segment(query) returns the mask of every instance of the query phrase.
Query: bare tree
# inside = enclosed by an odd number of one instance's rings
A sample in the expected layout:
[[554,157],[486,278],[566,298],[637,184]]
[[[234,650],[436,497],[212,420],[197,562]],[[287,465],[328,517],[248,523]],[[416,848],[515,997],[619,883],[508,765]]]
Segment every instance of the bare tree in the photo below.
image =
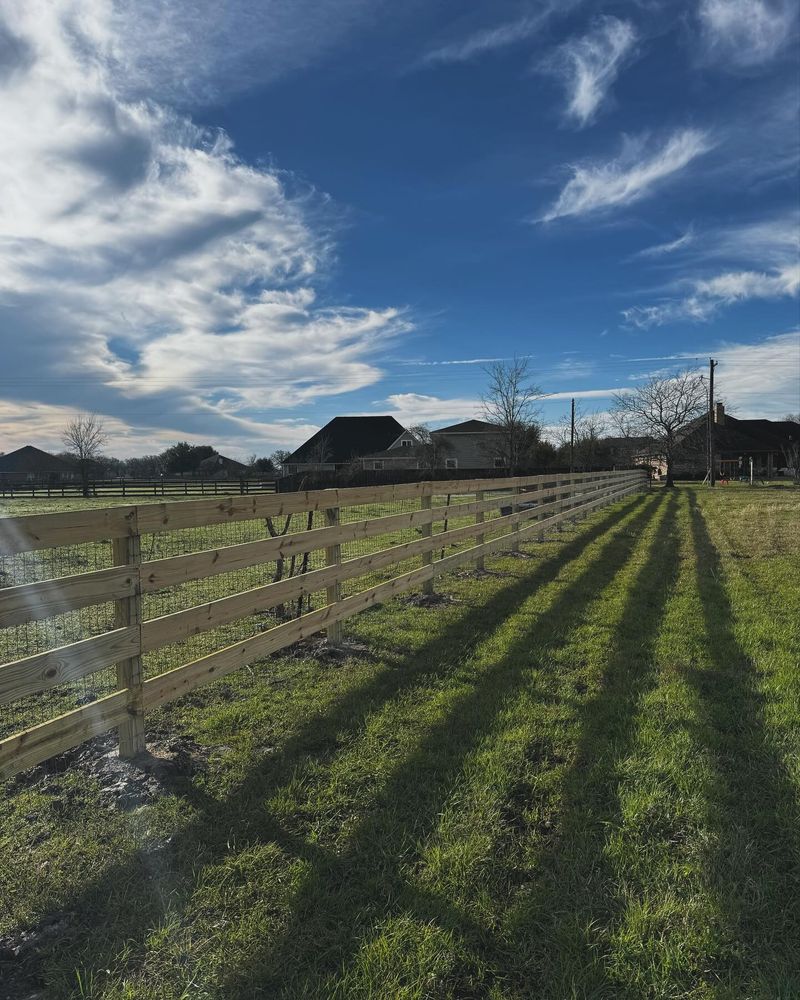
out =
[[408,432],[414,439],[413,449],[420,462],[422,468],[430,472],[444,467],[446,454],[452,451],[452,445],[448,442],[436,437],[424,423],[408,427]]
[[332,452],[329,438],[324,434],[310,446],[304,457],[304,461],[310,464],[322,466],[331,462]]
[[680,453],[683,433],[691,422],[705,411],[707,406],[707,389],[702,377],[697,371],[689,369],[668,378],[652,377],[645,383],[626,393],[615,393],[612,411],[617,419],[618,425],[627,427],[630,433],[652,439],[666,466],[666,487],[674,487],[674,463]]
[[489,379],[489,384],[482,398],[482,413],[485,420],[498,427],[498,458],[502,458],[513,477],[527,455],[533,450],[540,437],[537,402],[544,394],[533,382],[528,358],[515,358],[510,362],[497,362],[484,369]]
[[67,424],[62,434],[62,439],[67,451],[76,461],[80,472],[84,496],[89,496],[89,475],[92,465],[100,457],[101,448],[108,438],[102,421],[96,414],[81,413]]
[[[573,457],[576,470],[591,471],[600,459],[604,452],[603,435],[607,432],[603,414],[599,412],[588,413],[578,404],[575,408],[574,431],[574,452]],[[561,460],[566,462],[570,456],[570,444],[572,436],[572,423],[570,414],[566,414],[560,419],[556,433]]]

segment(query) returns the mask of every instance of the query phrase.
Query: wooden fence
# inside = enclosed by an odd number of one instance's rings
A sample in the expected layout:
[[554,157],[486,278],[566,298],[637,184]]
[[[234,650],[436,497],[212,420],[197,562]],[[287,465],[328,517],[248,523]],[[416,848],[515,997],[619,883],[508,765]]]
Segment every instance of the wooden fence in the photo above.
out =
[[[147,480],[119,478],[104,480],[89,480],[87,494],[91,497],[119,497],[186,496],[196,497],[237,494],[242,495],[276,492],[276,482],[272,480],[245,478],[222,480],[184,479],[170,479],[162,478]],[[0,498],[72,498],[84,496],[84,488],[79,480],[67,482],[15,482],[0,476]]]
[[[0,663],[0,708],[42,697],[42,692],[69,691],[70,684],[104,670],[112,677],[112,692],[0,739],[0,780],[109,731],[118,729],[120,753],[128,757],[144,749],[144,713],[325,629],[330,643],[342,642],[341,622],[365,609],[411,589],[432,589],[434,577],[470,563],[482,568],[486,556],[544,536],[545,531],[646,488],[645,473],[634,471],[437,482],[113,507],[0,519],[0,555],[7,559],[40,558],[45,551],[93,554],[99,568],[0,588],[0,630],[29,629],[32,624],[113,601],[113,617],[94,635]],[[287,559],[300,560],[300,575],[271,574],[273,581],[153,617],[146,611],[149,597],[250,567],[285,566]],[[229,643],[211,652],[148,675],[143,656],[219,627]],[[264,538],[208,548],[208,532],[246,523],[271,529]],[[188,538],[198,550],[152,559],[147,549],[162,534]],[[264,628],[255,617],[290,602],[299,615]],[[343,560],[343,546],[370,538],[373,549]],[[228,622],[245,622],[246,636],[231,644]],[[413,568],[387,578],[375,575],[411,560]],[[302,614],[303,597],[320,594],[320,606]],[[287,532],[293,515],[301,515],[301,531]],[[344,597],[345,582],[358,580],[360,588]],[[324,517],[324,527],[311,527],[316,512]],[[287,528],[275,530],[274,520],[283,517]],[[381,513],[392,506],[405,508],[398,513]],[[385,536],[405,539],[386,546]],[[316,552],[319,565],[308,559]]]

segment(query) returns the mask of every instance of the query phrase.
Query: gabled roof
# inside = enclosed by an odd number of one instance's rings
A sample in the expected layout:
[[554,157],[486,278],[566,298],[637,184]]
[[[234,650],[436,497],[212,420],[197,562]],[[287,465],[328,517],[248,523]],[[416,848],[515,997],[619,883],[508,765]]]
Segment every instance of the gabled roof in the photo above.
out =
[[405,429],[393,416],[369,416],[335,417],[289,456],[284,464],[324,463],[343,464],[354,458],[385,450],[404,433]]
[[431,432],[435,434],[450,433],[498,433],[499,429],[497,425],[477,419],[473,419],[445,427],[437,429]]
[[21,474],[42,473],[75,473],[75,467],[67,461],[33,446],[25,446],[12,452],[0,456],[0,473],[17,473]]
[[247,471],[247,465],[238,461],[219,454],[214,454],[201,461],[198,466],[198,470],[211,472],[220,469],[237,473],[243,473]]
[[[765,419],[739,419],[725,413],[724,423],[714,423],[714,439],[715,447],[718,452],[736,452],[745,454],[750,452],[781,451],[790,439],[796,440],[800,439],[800,424],[790,421],[773,421]],[[706,414],[691,423],[681,437],[704,436],[706,432]]]

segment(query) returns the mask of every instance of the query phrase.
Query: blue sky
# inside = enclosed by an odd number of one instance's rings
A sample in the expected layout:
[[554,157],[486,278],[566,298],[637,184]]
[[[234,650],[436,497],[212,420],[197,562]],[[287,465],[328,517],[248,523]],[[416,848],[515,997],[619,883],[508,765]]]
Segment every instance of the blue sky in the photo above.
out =
[[777,0],[593,3],[336,0],[233,0],[221,11],[211,0],[147,0],[119,5],[107,0],[0,0],[0,105],[8,153],[0,167],[0,337],[0,451],[26,443],[57,447],[60,427],[78,409],[97,411],[110,431],[109,451],[122,455],[158,450],[178,438],[208,442],[235,456],[293,446],[336,413],[393,413],[403,422],[440,424],[478,414],[485,377],[480,360],[525,355],[543,392],[542,420],[554,425],[575,393],[586,411],[606,411],[611,392],[714,354],[720,391],[739,416],[777,416],[800,409],[797,13],[795,5]]

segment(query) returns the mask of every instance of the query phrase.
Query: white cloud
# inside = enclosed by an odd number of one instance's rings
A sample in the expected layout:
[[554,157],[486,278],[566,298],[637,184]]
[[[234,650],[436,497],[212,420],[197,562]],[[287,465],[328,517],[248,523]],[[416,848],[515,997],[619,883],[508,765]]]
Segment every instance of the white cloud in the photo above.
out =
[[756,344],[724,344],[706,352],[719,361],[716,377],[719,394],[727,400],[734,415],[743,418],[781,419],[787,412],[797,412],[800,402],[800,328],[785,333],[769,337]]
[[708,53],[723,64],[748,67],[770,60],[791,41],[796,15],[795,5],[785,0],[701,0],[698,13]]
[[540,32],[550,18],[557,15],[563,16],[581,0],[541,0],[537,11],[514,20],[488,27],[483,27],[452,41],[436,46],[425,53],[417,63],[417,67],[467,62],[492,52],[515,45],[532,38]]
[[674,133],[655,150],[649,150],[645,138],[625,138],[620,156],[610,162],[572,166],[572,176],[555,203],[541,219],[545,222],[568,216],[579,216],[635,202],[649,194],[656,185],[682,170],[695,159],[713,147],[707,132],[693,128],[687,128]]
[[648,247],[638,252],[635,256],[648,258],[649,257],[655,258],[665,256],[683,250],[694,242],[695,237],[693,227],[690,227],[684,234],[671,241],[666,242]]
[[554,54],[542,64],[541,68],[560,77],[563,81],[568,94],[567,116],[583,127],[591,122],[605,99],[610,88],[617,76],[625,57],[631,53],[636,40],[636,34],[632,23],[611,16],[607,16],[600,19],[593,29],[583,37],[570,39],[558,48]]
[[635,306],[622,311],[627,322],[640,328],[647,328],[681,320],[704,321],[711,319],[721,308],[751,299],[772,299],[797,295],[800,284],[800,266],[791,266],[772,273],[748,271],[725,272],[708,279],[694,280],[692,293],[682,298],[672,299],[650,306]]
[[[133,6],[144,19],[144,7],[131,4],[124,18],[110,0],[31,0],[24,5],[0,0],[4,50],[17,54],[0,81],[0,115],[5,136],[0,165],[0,323],[4,331],[3,379],[14,384],[14,397],[46,388],[55,404],[121,413],[137,426],[175,426],[185,436],[200,431],[218,440],[259,434],[273,444],[284,443],[264,411],[373,384],[382,373],[373,360],[386,343],[410,327],[400,310],[316,305],[315,284],[331,252],[330,238],[317,220],[322,199],[311,192],[291,198],[277,170],[242,163],[224,134],[201,129],[162,103],[132,100],[124,72],[157,37],[159,20],[131,22]],[[160,9],[169,23],[168,5],[151,3],[147,10]],[[211,17],[211,5],[202,3],[196,9]]]
[[437,396],[414,393],[397,393],[389,396],[378,404],[405,426],[424,423],[437,424],[447,424],[480,417],[482,405],[479,398],[460,398],[444,399]]
[[102,0],[109,13],[104,18],[115,74],[125,89],[126,96],[142,97],[156,90],[162,99],[180,102],[212,101],[218,98],[223,80],[226,93],[286,76],[325,56],[350,36],[371,24],[387,0],[196,0],[136,0],[132,2]]
[[610,398],[614,393],[622,391],[619,387],[608,389],[574,390],[547,393],[543,401],[557,400],[578,399]]
[[797,296],[800,291],[800,231],[797,212],[792,211],[785,216],[710,230],[698,236],[688,255],[693,263],[723,260],[734,266],[722,271],[682,279],[673,285],[676,293],[649,306],[635,306],[622,311],[627,323],[643,328],[679,321],[707,321],[723,308],[748,300],[766,300]]
[[[62,435],[65,425],[82,411],[74,407],[37,402],[25,402],[0,399],[0,452],[6,453],[31,443],[31,428],[36,427],[36,445],[53,453],[64,450]],[[121,418],[101,413],[99,417],[109,437],[109,445],[105,450],[117,457],[123,458],[160,452],[179,440],[187,440],[191,443],[207,443],[207,436],[166,426],[155,429],[131,424]],[[316,425],[301,421],[275,421],[267,425],[259,424],[253,436],[241,435],[232,446],[223,450],[231,457],[245,457],[254,451],[263,451],[265,436],[278,447],[296,447],[319,429]]]

